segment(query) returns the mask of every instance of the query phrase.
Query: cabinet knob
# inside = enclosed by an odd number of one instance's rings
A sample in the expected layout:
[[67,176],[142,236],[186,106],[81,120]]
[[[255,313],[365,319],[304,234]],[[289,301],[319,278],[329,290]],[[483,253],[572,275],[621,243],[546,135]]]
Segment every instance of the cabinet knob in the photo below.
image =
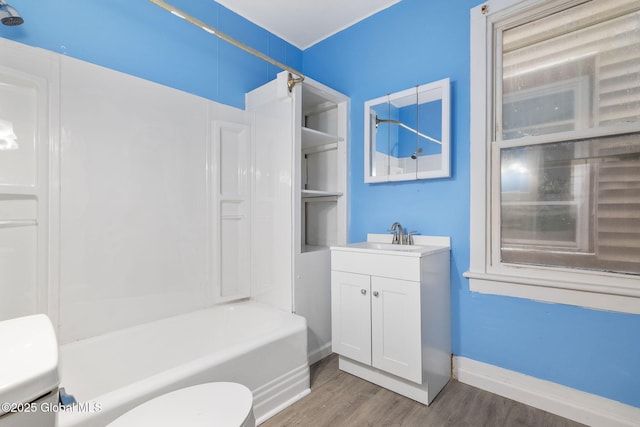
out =
[[366,295],[367,291],[366,289],[361,289],[361,293],[362,295]]
[[374,291],[373,294],[374,297],[378,297],[379,296],[379,292],[378,291]]

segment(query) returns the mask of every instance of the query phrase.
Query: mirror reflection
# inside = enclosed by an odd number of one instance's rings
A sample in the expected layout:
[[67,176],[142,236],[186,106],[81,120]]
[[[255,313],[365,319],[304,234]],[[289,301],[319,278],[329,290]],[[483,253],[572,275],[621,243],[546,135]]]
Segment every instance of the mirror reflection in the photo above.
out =
[[445,177],[449,176],[449,79],[416,87],[365,102],[365,155],[367,156],[365,172],[365,182],[376,182]]

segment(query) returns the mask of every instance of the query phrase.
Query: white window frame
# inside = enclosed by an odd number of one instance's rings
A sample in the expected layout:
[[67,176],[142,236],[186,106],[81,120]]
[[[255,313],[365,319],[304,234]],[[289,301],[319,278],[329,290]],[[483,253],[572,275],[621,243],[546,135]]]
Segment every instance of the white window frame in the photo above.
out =
[[[548,0],[537,2],[522,0],[491,0],[472,9],[470,27],[471,104],[470,129],[470,269],[463,275],[469,279],[470,290],[474,292],[515,297],[628,313],[640,314],[640,276],[571,269],[508,264],[493,261],[492,250],[496,252],[497,233],[492,233],[496,226],[495,205],[500,200],[492,200],[492,185],[499,183],[499,167],[491,168],[492,150],[498,149],[491,146],[493,103],[494,23],[527,11],[530,17],[552,10],[563,9],[570,5],[584,3],[589,0]],[[623,125],[616,127],[616,132],[639,130],[638,123],[627,128]],[[583,132],[585,137],[599,136],[605,132],[588,129]]]

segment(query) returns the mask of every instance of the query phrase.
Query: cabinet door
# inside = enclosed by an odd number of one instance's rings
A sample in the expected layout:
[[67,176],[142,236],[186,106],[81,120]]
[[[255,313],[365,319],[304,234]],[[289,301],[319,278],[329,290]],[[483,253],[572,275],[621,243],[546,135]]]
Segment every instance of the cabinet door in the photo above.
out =
[[420,292],[420,284],[415,282],[377,277],[371,277],[372,359],[372,366],[417,383],[422,383]]
[[366,275],[332,271],[332,346],[334,352],[365,364],[371,365],[371,323],[370,300],[370,276]]

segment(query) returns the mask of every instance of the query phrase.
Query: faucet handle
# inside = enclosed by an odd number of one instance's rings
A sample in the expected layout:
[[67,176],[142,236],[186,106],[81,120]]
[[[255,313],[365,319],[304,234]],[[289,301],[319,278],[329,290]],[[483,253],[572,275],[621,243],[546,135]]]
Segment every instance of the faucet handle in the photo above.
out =
[[416,230],[411,230],[413,231],[408,231],[405,236],[405,243],[408,245],[413,245],[414,243],[413,234],[415,234],[419,232]]

